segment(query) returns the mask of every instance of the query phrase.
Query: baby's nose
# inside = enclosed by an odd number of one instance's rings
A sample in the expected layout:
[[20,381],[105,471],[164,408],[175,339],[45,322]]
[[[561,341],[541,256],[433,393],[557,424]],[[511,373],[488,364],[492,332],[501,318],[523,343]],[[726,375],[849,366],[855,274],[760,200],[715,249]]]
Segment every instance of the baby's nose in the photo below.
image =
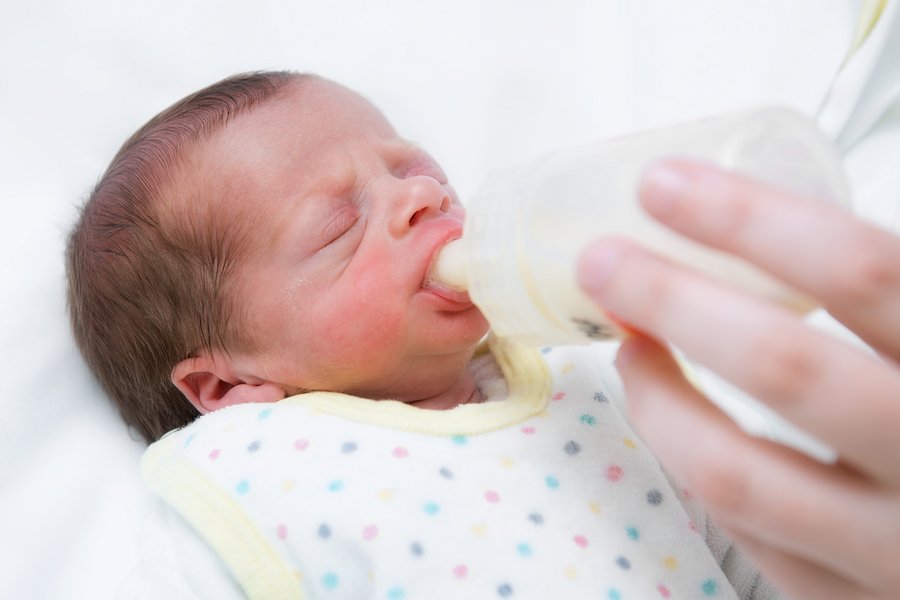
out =
[[446,189],[435,178],[424,176],[416,176],[401,181],[396,192],[397,196],[394,215],[391,221],[393,235],[401,235],[422,221],[440,214],[449,212],[451,205],[451,199]]

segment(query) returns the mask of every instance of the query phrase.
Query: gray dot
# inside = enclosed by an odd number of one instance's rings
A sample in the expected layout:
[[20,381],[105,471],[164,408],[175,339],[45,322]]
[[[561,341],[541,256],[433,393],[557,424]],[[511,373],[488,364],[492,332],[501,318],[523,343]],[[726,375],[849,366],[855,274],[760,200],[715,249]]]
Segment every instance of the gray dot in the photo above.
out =
[[608,403],[609,401],[606,395],[602,392],[597,392],[596,391],[593,397],[594,401],[604,403]]
[[424,550],[422,546],[419,542],[413,542],[410,547],[411,553],[415,556],[421,556],[424,554]]
[[350,441],[352,442],[345,442],[341,447],[341,452],[346,454],[354,452],[357,450],[357,443]]
[[661,492],[656,489],[652,489],[647,494],[647,499],[648,503],[655,506],[661,504],[663,500],[663,496]]
[[539,513],[532,513],[528,515],[528,520],[529,520],[536,525],[541,525],[545,522],[543,516]]
[[443,477],[447,479],[453,479],[453,473],[450,469],[446,467],[442,467],[439,471],[439,474]]
[[513,592],[512,587],[508,584],[504,583],[498,587],[497,592],[500,597],[508,597],[512,596]]
[[579,453],[581,449],[580,445],[574,441],[570,441],[565,444],[564,450],[568,455],[573,456]]
[[328,539],[331,535],[331,530],[328,525],[323,523],[319,527],[317,531],[317,536],[323,539]]
[[261,446],[261,442],[258,440],[251,442],[247,447],[247,451],[251,453],[256,452]]
[[631,565],[629,560],[623,556],[619,556],[616,560],[617,565],[624,570],[630,570]]

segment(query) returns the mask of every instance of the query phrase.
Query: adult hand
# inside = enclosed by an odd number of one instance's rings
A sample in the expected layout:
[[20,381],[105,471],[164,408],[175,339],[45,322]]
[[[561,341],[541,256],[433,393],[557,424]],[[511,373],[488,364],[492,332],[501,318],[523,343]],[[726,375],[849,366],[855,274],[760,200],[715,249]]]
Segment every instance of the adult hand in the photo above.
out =
[[[714,518],[783,592],[795,599],[900,598],[900,256],[900,240],[830,204],[801,197],[700,163],[670,160],[649,170],[639,192],[644,209],[663,224],[704,244],[741,256],[815,299],[880,354],[868,352],[808,326],[788,310],[683,269],[621,238],[597,240],[583,255],[578,269],[581,286],[603,307],[639,332],[622,343],[617,359],[635,427],[670,472],[700,498]],[[841,460],[829,466],[771,442],[746,436],[684,378],[663,340],[761,400],[838,451]]]

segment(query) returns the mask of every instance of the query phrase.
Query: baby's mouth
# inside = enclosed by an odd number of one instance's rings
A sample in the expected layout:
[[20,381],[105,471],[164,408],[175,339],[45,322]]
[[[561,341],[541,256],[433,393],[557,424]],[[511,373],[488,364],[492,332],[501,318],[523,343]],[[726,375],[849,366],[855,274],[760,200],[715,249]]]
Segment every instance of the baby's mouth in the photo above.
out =
[[422,284],[422,289],[426,290],[446,300],[459,304],[471,305],[472,303],[467,291],[451,286],[439,280],[435,275],[437,263],[442,251],[446,248],[447,243],[436,251],[432,259]]

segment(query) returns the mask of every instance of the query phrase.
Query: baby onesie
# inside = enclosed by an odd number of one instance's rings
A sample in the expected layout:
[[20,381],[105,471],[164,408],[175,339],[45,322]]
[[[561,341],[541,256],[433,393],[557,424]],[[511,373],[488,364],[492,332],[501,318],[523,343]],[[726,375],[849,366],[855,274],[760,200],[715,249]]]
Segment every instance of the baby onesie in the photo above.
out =
[[625,421],[607,345],[536,350],[493,341],[491,350],[508,384],[494,387],[486,402],[442,411],[418,409],[395,401],[376,401],[331,393],[309,393],[268,405],[244,404],[211,413],[149,447],[141,467],[148,484],[192,525],[222,559],[249,598],[434,599],[598,598],[608,600],[773,598],[775,593],[729,547],[688,493],[673,486]]

